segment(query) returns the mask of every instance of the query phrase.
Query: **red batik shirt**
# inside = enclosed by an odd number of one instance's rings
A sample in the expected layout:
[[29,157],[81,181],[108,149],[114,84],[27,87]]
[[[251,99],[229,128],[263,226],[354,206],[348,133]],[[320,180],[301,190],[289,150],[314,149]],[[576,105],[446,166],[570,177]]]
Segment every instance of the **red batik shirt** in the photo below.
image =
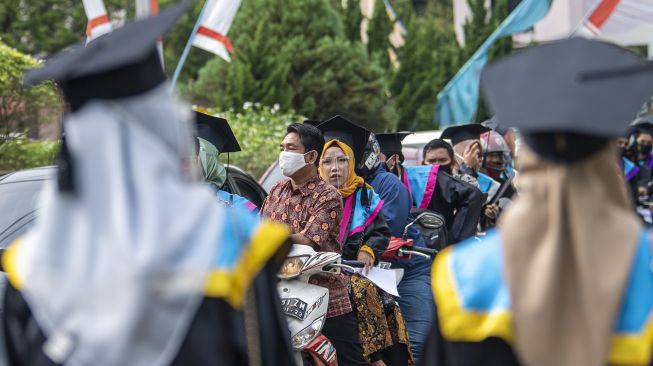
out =
[[[261,213],[264,217],[287,224],[295,234],[301,234],[315,243],[315,249],[319,251],[328,251],[342,253],[338,240],[341,219],[343,212],[342,199],[337,190],[316,175],[302,185],[294,188],[290,179],[279,182],[273,186],[262,207]],[[329,301],[327,317],[332,317],[350,313],[352,309],[347,290],[347,277],[343,275],[319,274],[311,277],[310,283],[329,288]]]

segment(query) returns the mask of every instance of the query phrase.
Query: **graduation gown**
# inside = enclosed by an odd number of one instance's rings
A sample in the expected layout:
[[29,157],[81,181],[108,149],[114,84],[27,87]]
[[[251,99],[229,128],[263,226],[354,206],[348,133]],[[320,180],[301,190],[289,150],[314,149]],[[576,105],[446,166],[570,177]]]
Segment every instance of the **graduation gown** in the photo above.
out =
[[[247,348],[249,344],[256,347],[256,352],[260,352],[262,365],[278,366],[293,364],[290,337],[285,318],[280,309],[280,300],[277,293],[276,276],[289,248],[286,232],[268,224],[254,225],[255,217],[240,210],[238,214],[231,214],[229,220],[238,220],[240,225],[226,225],[223,240],[243,240],[232,243],[240,248],[240,256],[235,256],[235,260],[227,264],[223,257],[209,275],[203,299],[189,326],[188,331],[171,365],[246,365],[253,352]],[[8,365],[51,366],[58,365],[45,356],[42,350],[46,338],[19,289],[15,284],[9,283],[6,287],[3,306],[2,339]],[[259,262],[257,273],[244,273],[239,270],[239,259],[249,255],[254,251],[260,252],[260,245],[270,245],[278,248],[272,255],[264,258],[265,262]],[[243,308],[244,292],[249,290],[256,306]],[[258,329],[246,333],[245,311]],[[234,234],[235,227],[244,227],[243,223],[257,228]],[[247,283],[247,277],[253,278],[248,289],[239,288],[239,283]],[[248,263],[257,269],[256,260]]]
[[[514,338],[511,323],[509,290],[503,276],[502,246],[499,232],[493,231],[481,240],[469,240],[441,251],[434,265],[434,277],[433,286],[437,307],[436,321],[425,348],[422,364],[432,366],[503,366],[522,365],[510,344]],[[653,344],[650,337],[653,332],[653,278],[649,266],[653,253],[653,248],[647,231],[642,231],[631,270],[630,278],[624,290],[622,303],[613,332],[607,365],[628,365],[653,366]]]
[[346,229],[341,224],[341,233],[340,240],[343,250],[342,259],[352,260],[356,260],[360,247],[365,245],[371,248],[375,256],[375,262],[378,262],[388,245],[391,234],[390,230],[382,213],[382,209],[384,202],[372,189],[360,187],[356,192],[344,200],[343,205],[344,206],[342,223],[346,225]]
[[448,243],[455,243],[475,235],[484,200],[484,196],[479,189],[454,177],[440,169],[438,165],[406,167],[415,205],[420,208],[427,208],[443,215],[446,221]]

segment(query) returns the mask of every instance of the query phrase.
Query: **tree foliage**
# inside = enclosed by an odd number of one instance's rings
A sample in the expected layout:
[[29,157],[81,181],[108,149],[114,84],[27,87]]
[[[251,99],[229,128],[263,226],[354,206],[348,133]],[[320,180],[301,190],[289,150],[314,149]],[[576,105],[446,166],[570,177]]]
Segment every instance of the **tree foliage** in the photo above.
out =
[[[278,147],[285,135],[286,128],[289,124],[303,121],[303,118],[292,112],[281,112],[278,106],[266,107],[259,104],[247,103],[239,112],[232,109],[223,111],[210,108],[209,113],[219,116],[228,120],[231,127],[243,151],[228,155],[229,163],[240,167],[247,171],[254,177],[260,177],[278,157],[279,151]],[[223,162],[227,163],[227,157],[222,155]]]
[[[87,21],[82,1],[78,0],[3,0],[0,4],[0,38],[7,44],[23,52],[39,57],[45,57],[69,46],[84,40]],[[105,0],[104,2],[111,19],[119,21],[133,15],[133,1],[117,0]],[[131,3],[131,8],[124,6]]]
[[23,137],[20,138],[8,140],[0,145],[0,174],[17,170],[44,166],[53,165],[55,161],[56,155],[59,149],[59,143],[54,141],[38,141],[27,139]]
[[404,13],[404,18],[408,28],[408,36],[405,44],[398,52],[400,67],[393,76],[390,90],[399,113],[399,130],[422,130],[436,128],[432,121],[438,92],[459,69],[461,51],[455,39],[452,24],[442,21],[440,17],[413,15]]
[[317,119],[328,117],[334,114],[341,114],[376,130],[392,126],[395,122],[396,114],[388,98],[385,72],[374,59],[369,57],[361,42],[347,39],[341,16],[329,0],[251,0],[244,3],[235,20],[231,33],[235,37],[232,41],[236,50],[230,65],[218,58],[211,60],[200,70],[198,79],[190,83],[187,90],[189,98],[195,103],[225,109],[240,110],[246,101],[270,105],[279,104],[282,110],[294,110],[307,117]]
[[390,61],[388,51],[392,46],[389,40],[389,36],[393,29],[393,24],[387,14],[385,5],[383,0],[375,0],[373,17],[370,20],[368,24],[368,39],[367,48],[370,55],[377,57],[382,66],[387,69],[390,67]]
[[25,55],[20,52],[9,47],[0,41],[0,145],[11,132],[26,132],[31,127],[36,127],[36,123],[39,118],[39,114],[43,115],[45,111],[50,117],[56,117],[60,111],[60,102],[52,83],[45,83],[35,87],[27,88],[22,87],[23,74],[27,70],[37,66],[38,62],[30,57]]

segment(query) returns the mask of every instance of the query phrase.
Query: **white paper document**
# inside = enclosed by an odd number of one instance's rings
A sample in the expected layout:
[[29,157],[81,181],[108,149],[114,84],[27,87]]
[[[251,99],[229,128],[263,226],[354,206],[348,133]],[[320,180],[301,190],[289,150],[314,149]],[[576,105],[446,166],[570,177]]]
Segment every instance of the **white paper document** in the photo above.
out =
[[397,275],[394,270],[382,269],[376,267],[372,267],[367,275],[364,273],[364,269],[357,269],[357,272],[361,275],[367,278],[376,285],[384,291],[394,296],[399,296],[397,288]]

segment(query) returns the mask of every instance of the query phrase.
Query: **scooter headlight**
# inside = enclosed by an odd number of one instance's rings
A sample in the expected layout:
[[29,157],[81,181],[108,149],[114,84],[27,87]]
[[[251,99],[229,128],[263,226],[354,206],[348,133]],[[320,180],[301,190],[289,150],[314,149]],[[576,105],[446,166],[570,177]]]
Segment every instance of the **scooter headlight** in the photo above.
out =
[[306,262],[309,258],[309,256],[293,256],[295,257],[290,257],[285,260],[277,276],[282,279],[290,279],[299,276],[301,270]]
[[304,349],[305,347],[319,335],[324,323],[325,319],[325,315],[315,320],[307,327],[303,329],[291,338],[292,347],[298,350]]

